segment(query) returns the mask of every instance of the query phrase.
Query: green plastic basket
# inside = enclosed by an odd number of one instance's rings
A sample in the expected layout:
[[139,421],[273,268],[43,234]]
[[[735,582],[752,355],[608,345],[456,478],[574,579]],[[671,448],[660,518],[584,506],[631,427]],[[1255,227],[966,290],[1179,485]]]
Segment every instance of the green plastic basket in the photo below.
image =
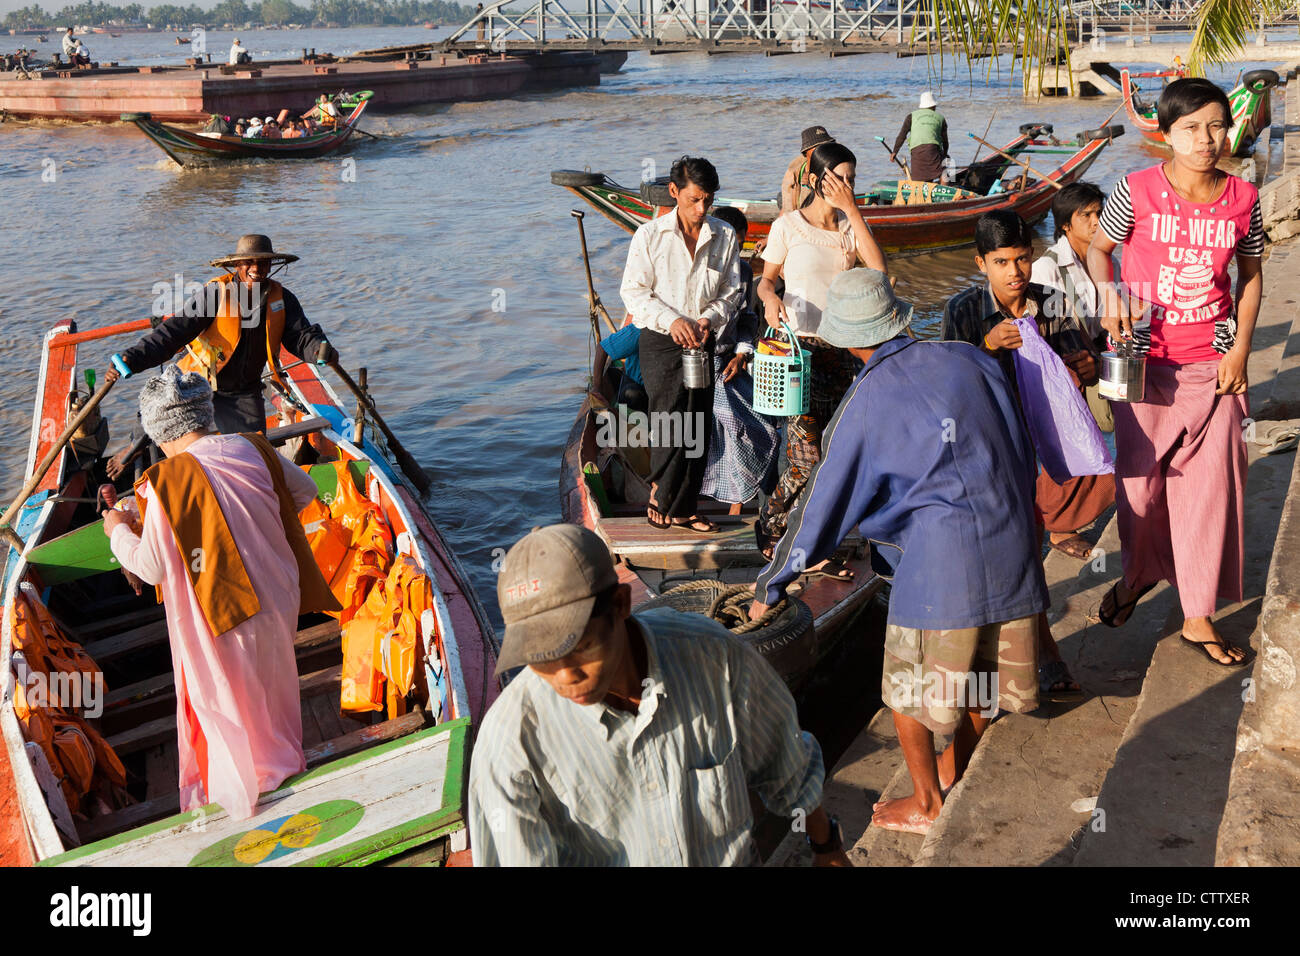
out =
[[755,412],[768,415],[788,417],[803,415],[808,412],[810,392],[810,354],[799,347],[798,338],[786,324],[782,322],[782,327],[792,346],[792,356],[765,355],[755,351],[752,376],[754,385],[752,405]]

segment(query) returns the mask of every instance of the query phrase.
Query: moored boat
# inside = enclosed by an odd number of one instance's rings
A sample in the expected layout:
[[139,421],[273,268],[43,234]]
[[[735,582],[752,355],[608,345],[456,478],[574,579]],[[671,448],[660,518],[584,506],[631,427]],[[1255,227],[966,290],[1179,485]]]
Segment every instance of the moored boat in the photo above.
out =
[[[177,774],[176,690],[163,611],[150,590],[134,595],[112,556],[94,505],[108,440],[106,424],[89,430],[63,450],[13,523],[24,547],[8,550],[4,579],[0,671],[7,679],[0,719],[16,799],[32,858],[43,865],[349,865],[383,862],[439,862],[465,847],[465,774],[471,735],[500,688],[494,677],[496,638],[463,570],[412,489],[393,466],[380,437],[362,433],[316,367],[282,354],[284,384],[272,399],[278,417],[267,436],[309,469],[321,496],[303,513],[314,552],[337,594],[361,556],[344,540],[327,563],[322,544],[337,508],[356,505],[391,546],[380,549],[381,572],[428,585],[428,600],[401,655],[395,640],[360,612],[342,625],[364,647],[373,638],[381,698],[378,709],[340,708],[347,643],[337,618],[313,614],[300,619],[295,643],[307,770],[261,796],[252,819],[233,821],[216,803],[181,813]],[[148,320],[80,333],[69,320],[56,325],[44,340],[27,474],[52,450],[76,389],[79,344],[149,329]],[[82,673],[101,689],[94,697],[40,695]],[[37,653],[31,622],[38,621],[42,653]],[[390,671],[399,656],[408,668],[401,676]]]
[[[864,611],[885,588],[885,581],[873,573],[865,542],[851,535],[837,553],[855,576],[851,582],[804,576],[790,590],[792,600],[773,609],[771,620],[759,629],[726,617],[728,599],[748,604],[757,574],[766,563],[754,536],[755,508],[747,504],[739,515],[727,514],[728,506],[701,498],[698,511],[721,526],[719,533],[703,535],[681,528],[655,529],[646,522],[649,460],[647,448],[618,447],[600,437],[627,433],[626,409],[612,409],[586,396],[566,442],[560,477],[561,513],[564,521],[583,525],[601,535],[615,557],[619,581],[631,586],[633,610],[666,604],[682,611],[714,614],[774,666],[796,696],[809,684],[820,664],[836,656],[844,639],[853,633],[866,642],[884,635],[861,633]],[[610,368],[606,394],[618,394],[617,369]]]
[[[1229,155],[1242,156],[1248,155],[1261,132],[1271,123],[1271,89],[1280,83],[1280,76],[1273,70],[1255,70],[1245,74],[1240,83],[1228,93],[1232,124],[1228,132],[1227,151]],[[1134,73],[1125,68],[1120,73],[1121,93],[1129,120],[1148,140],[1163,146],[1167,145],[1159,127],[1157,115],[1157,96],[1147,96],[1133,79],[1159,79],[1165,82],[1185,76],[1187,71],[1180,69]]]
[[[1033,224],[1046,215],[1057,187],[1029,173],[1004,188],[1003,178],[1008,171],[1018,174],[1024,169],[1011,159],[997,153],[957,171],[951,187],[905,180],[882,180],[857,199],[876,240],[888,254],[915,254],[971,244],[977,219],[992,210],[1011,209]],[[673,207],[664,181],[645,182],[637,189],[622,186],[601,173],[557,169],[551,175],[553,183],[565,187],[629,232]],[[1079,180],[1113,138],[1123,133],[1122,125],[1081,132],[1072,143],[1053,139],[1051,124],[1029,123],[1001,151],[1032,162],[1034,156],[1065,155],[1064,159],[1051,171],[1042,174],[1060,187]],[[744,244],[748,251],[765,236],[778,214],[778,201],[734,198],[718,195],[714,206],[734,206],[744,213],[750,225]]]
[[337,123],[326,126],[307,136],[283,139],[248,138],[211,132],[194,131],[154,120],[150,113],[122,113],[121,121],[135,123],[144,134],[180,165],[190,167],[243,159],[290,159],[318,157],[337,151],[347,143],[372,96],[370,90],[353,94],[343,94],[335,100],[340,115]]

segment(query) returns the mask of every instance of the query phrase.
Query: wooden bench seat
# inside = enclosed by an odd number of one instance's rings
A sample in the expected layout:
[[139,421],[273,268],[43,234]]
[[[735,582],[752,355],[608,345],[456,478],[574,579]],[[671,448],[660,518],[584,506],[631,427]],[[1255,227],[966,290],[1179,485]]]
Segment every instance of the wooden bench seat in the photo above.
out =
[[754,516],[710,515],[710,519],[720,526],[720,531],[713,534],[701,534],[682,527],[659,529],[652,527],[642,516],[601,518],[596,528],[614,554],[633,566],[660,569],[715,569],[741,565],[760,565],[766,562],[757,547],[753,530]]

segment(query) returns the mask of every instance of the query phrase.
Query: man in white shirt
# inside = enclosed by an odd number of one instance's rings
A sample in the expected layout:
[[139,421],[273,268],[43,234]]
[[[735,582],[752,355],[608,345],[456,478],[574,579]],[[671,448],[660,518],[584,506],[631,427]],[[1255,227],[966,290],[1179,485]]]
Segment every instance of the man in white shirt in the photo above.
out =
[[63,52],[70,65],[78,66],[89,65],[90,62],[88,52],[79,39],[74,36],[72,27],[68,27],[62,41]]
[[244,135],[245,138],[257,138],[261,136],[263,127],[262,119],[254,116],[250,121],[248,126]]
[[719,220],[706,216],[718,187],[717,169],[705,158],[682,157],[671,167],[669,191],[676,203],[675,210],[640,226],[633,236],[620,293],[635,325],[643,330],[639,344],[639,358],[651,416],[659,439],[651,448],[652,493],[646,520],[657,529],[676,525],[701,533],[717,532],[717,526],[696,512],[712,427],[712,387],[686,389],[683,379],[682,349],[712,350],[715,334],[724,328],[739,308],[743,293],[739,262],[739,242],[735,231]]
[[241,44],[239,38],[235,37],[233,41],[229,52],[228,65],[234,66],[243,63],[251,62],[251,56],[246,49]]
[[1094,183],[1078,182],[1065,187],[1057,192],[1052,205],[1055,241],[1031,267],[1031,281],[1064,293],[1064,304],[1079,321],[1091,342],[1096,346],[1101,332],[1098,292],[1086,268],[1087,250],[1097,229],[1104,198],[1102,191]]

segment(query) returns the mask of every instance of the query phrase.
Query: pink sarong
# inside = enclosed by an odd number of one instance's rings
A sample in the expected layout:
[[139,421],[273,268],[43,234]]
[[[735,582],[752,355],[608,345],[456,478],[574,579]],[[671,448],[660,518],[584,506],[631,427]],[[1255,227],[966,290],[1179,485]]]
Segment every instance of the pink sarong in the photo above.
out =
[[1116,444],[1116,504],[1126,588],[1134,589],[1164,580],[1177,588],[1185,618],[1212,616],[1218,599],[1241,601],[1244,554],[1244,490],[1248,466],[1242,424],[1248,413],[1247,395],[1216,395],[1218,362],[1201,362],[1182,366],[1146,364],[1145,401],[1136,404],[1112,402]]
[[[214,492],[258,598],[261,610],[242,624],[220,635],[212,636],[189,579],[172,530],[160,506],[149,507],[140,537],[123,525],[116,528],[110,544],[120,563],[147,583],[162,586],[176,683],[181,808],[188,811],[209,802],[220,803],[234,820],[252,817],[260,793],[273,789],[291,775],[304,769],[300,701],[294,647],[299,605],[298,566],[283,529],[277,498],[262,456],[249,441],[237,435],[211,435],[196,442],[187,449],[200,463]],[[300,509],[316,495],[315,483],[300,469],[282,460],[287,486]]]

